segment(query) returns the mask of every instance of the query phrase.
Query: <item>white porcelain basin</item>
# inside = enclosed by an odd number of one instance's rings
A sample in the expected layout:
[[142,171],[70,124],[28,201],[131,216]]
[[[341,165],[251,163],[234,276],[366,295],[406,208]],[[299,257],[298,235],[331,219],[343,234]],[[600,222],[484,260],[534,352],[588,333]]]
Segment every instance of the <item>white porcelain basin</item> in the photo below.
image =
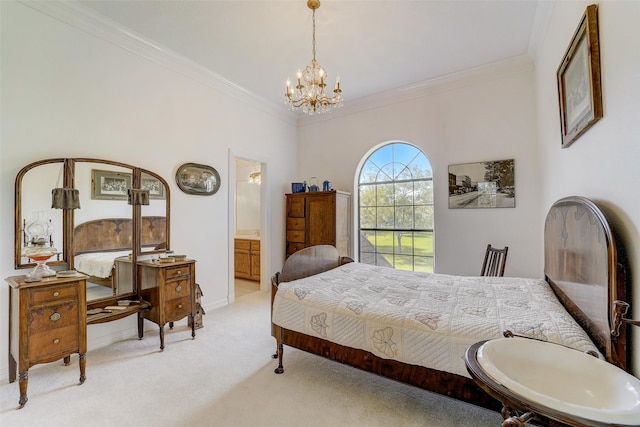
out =
[[535,404],[544,406],[566,414],[600,422],[627,425],[640,425],[640,380],[621,369],[609,363],[582,352],[559,345],[526,338],[503,338],[488,341],[479,347],[476,358],[481,368],[495,381],[501,384],[512,392]]

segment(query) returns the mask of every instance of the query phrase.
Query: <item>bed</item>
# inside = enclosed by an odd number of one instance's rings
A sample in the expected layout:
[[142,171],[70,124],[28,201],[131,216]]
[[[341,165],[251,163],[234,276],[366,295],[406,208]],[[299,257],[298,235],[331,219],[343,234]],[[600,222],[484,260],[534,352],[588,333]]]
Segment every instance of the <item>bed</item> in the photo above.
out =
[[611,335],[610,319],[614,300],[625,298],[625,267],[621,249],[603,212],[590,200],[580,197],[566,197],[553,204],[546,217],[544,237],[545,257],[545,280],[501,277],[464,277],[436,274],[404,272],[352,262],[347,258],[341,258],[332,246],[311,247],[298,252],[287,259],[281,271],[272,277],[272,333],[277,343],[278,373],[284,372],[284,345],[293,347],[441,394],[499,411],[502,405],[486,393],[472,380],[464,365],[464,353],[470,345],[482,340],[501,337],[506,328],[515,333],[561,343],[585,351],[596,350],[602,358],[626,370],[627,361],[627,339],[624,329],[618,338]]
[[[114,295],[118,293],[115,265],[115,258],[129,255],[132,251],[132,218],[103,218],[81,223],[74,228],[73,252],[74,256],[74,269],[89,276],[88,281],[111,288]],[[148,216],[142,218],[142,247],[150,249],[161,249],[166,241],[166,218],[162,216]]]

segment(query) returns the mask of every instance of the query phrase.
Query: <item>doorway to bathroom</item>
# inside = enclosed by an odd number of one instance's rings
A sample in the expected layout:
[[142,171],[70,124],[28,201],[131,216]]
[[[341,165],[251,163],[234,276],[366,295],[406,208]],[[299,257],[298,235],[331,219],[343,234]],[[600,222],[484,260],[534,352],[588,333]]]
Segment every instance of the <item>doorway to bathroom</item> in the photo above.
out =
[[261,247],[263,236],[261,228],[263,207],[262,206],[263,179],[262,163],[257,161],[235,157],[235,215],[233,263],[234,269],[234,297],[238,298],[247,294],[260,291],[261,278]]

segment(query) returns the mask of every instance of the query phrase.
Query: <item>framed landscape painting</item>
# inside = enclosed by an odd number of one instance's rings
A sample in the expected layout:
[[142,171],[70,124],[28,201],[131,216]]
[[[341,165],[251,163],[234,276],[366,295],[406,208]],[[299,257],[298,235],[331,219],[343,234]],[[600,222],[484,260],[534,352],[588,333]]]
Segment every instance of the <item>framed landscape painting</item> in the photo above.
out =
[[449,165],[449,208],[453,209],[486,208],[515,208],[515,178],[514,159],[506,160],[490,161],[453,165]]

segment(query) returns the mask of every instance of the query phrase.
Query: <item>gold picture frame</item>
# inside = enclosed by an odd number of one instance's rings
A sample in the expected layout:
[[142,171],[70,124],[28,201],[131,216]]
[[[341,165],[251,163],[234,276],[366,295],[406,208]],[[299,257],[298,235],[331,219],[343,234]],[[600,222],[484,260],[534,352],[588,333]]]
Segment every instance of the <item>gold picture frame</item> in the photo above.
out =
[[566,148],[574,142],[601,118],[603,114],[598,26],[598,10],[596,4],[588,6],[557,70],[557,74],[562,140],[562,148]]

